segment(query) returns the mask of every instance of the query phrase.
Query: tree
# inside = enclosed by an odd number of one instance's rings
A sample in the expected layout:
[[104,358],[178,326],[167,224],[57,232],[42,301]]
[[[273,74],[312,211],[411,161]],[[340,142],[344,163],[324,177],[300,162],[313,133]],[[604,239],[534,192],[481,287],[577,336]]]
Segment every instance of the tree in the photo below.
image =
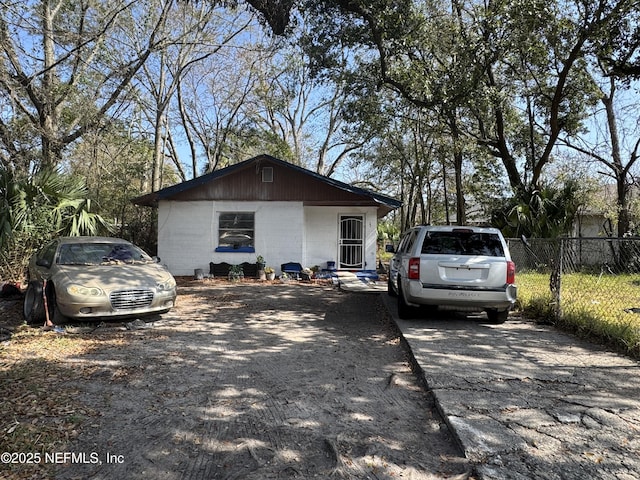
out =
[[248,146],[255,143],[257,129],[252,118],[253,106],[252,92],[258,88],[259,78],[259,66],[263,62],[262,58],[270,55],[271,49],[249,41],[237,46],[229,45],[220,55],[209,57],[194,65],[184,76],[179,83],[177,91],[177,109],[181,126],[189,145],[192,173],[194,177],[201,173],[198,168],[198,159],[201,154],[205,161],[203,172],[211,172],[240,158],[246,153]]
[[[99,206],[102,217],[109,219],[113,225],[112,231],[119,237],[129,238],[137,233],[131,231],[130,225],[134,222],[139,213],[136,207],[129,200],[144,192],[148,174],[148,166],[153,155],[153,143],[144,139],[131,137],[124,125],[119,122],[114,122],[100,132],[85,135],[81,141],[76,143],[70,151],[64,164],[66,173],[75,177],[84,178],[89,196],[94,203]],[[177,179],[174,171],[165,173],[169,183],[174,183]]]
[[[147,90],[150,96],[152,108],[148,109],[149,121],[153,125],[154,151],[152,166],[152,191],[158,190],[162,186],[161,172],[167,144],[172,141],[168,124],[168,110],[176,94],[185,75],[199,64],[210,58],[221,54],[222,49],[233,47],[233,40],[247,30],[253,20],[251,16],[235,14],[228,9],[206,2],[193,3],[178,3],[171,16],[164,26],[169,37],[176,39],[165,48],[150,57],[148,61],[143,65],[141,78],[138,84],[141,89]],[[176,166],[181,173],[182,166],[178,158],[173,157]],[[183,181],[187,176],[182,172]]]
[[308,69],[309,60],[297,50],[294,46],[283,48],[266,58],[262,68],[258,68],[259,84],[254,93],[254,120],[258,128],[262,127],[291,147],[294,163],[314,170],[321,175],[332,176],[340,164],[350,153],[359,148],[368,141],[368,137],[348,135],[344,130],[346,111],[349,107],[349,90],[347,81],[344,77],[336,76],[322,79],[313,77]]
[[612,179],[616,188],[616,212],[617,236],[622,237],[630,233],[632,229],[631,208],[630,202],[632,186],[635,182],[634,171],[640,155],[640,135],[637,129],[638,122],[640,118],[637,113],[639,104],[631,97],[626,105],[618,98],[620,94],[624,95],[625,83],[612,73],[611,67],[604,61],[600,61],[597,67],[600,71],[594,71],[592,79],[600,93],[600,99],[604,112],[604,134],[602,138],[592,133],[563,139],[564,144],[589,158],[598,162],[600,166],[605,168],[604,175]]
[[296,0],[246,0],[246,2],[259,12],[260,12],[269,26],[276,35],[280,35],[284,34],[290,21],[290,15]]
[[[131,49],[122,32],[126,27],[125,17],[132,14],[137,3],[124,0],[106,3],[95,0],[84,2],[54,2],[50,0],[35,0],[27,3],[4,3],[0,12],[0,82],[2,109],[4,113],[0,118],[0,157],[5,166],[23,171],[55,168],[61,160],[64,148],[99,126],[120,107],[122,99],[135,76],[153,52],[163,48],[169,39],[161,35],[161,26],[165,23],[174,0],[162,1],[144,43],[137,49]],[[34,148],[40,152],[34,156]]]
[[418,108],[407,102],[392,96],[369,96],[367,105],[360,104],[361,122],[370,129],[371,139],[362,150],[352,155],[349,169],[361,177],[356,183],[373,190],[385,188],[386,192],[404,200],[398,216],[398,226],[403,230],[417,223],[451,223],[454,219],[455,200],[449,193],[455,190],[452,159],[448,149],[451,139],[448,133],[435,119],[431,112]]
[[55,171],[44,169],[34,176],[18,175],[12,170],[0,164],[0,198],[2,202],[0,210],[0,278],[21,282],[29,257],[44,243],[57,235],[94,235],[101,231],[106,232],[110,228],[100,215],[91,212],[92,204],[82,178],[59,174]]
[[[640,43],[640,9],[636,8],[609,25],[593,43],[589,51],[589,79],[602,107],[600,111],[593,109],[592,131],[578,132],[572,137],[564,137],[563,143],[586,157],[599,163],[605,169],[602,173],[614,181],[616,193],[616,209],[613,220],[617,220],[617,235],[621,237],[632,232],[633,228],[632,221],[631,189],[635,181],[634,171],[640,154],[640,136],[637,127],[640,118],[637,113],[638,105],[634,95],[630,94],[632,81],[640,77],[634,70],[637,66]],[[604,117],[601,127],[598,123],[599,117]]]
[[540,190],[536,190],[526,197],[513,197],[504,201],[503,205],[494,210],[491,223],[502,230],[504,235],[513,238],[528,237],[553,238],[570,233],[577,212],[581,205],[579,196],[580,186],[574,178],[569,178],[559,185],[557,181],[552,185],[546,185]]
[[[453,0],[448,8],[440,2],[338,0],[324,3],[305,2],[317,24],[306,46],[316,70],[323,72],[332,68],[338,55],[337,45],[351,48],[352,69],[367,72],[381,85],[403,97],[413,104],[436,114],[443,125],[447,125],[453,139],[451,151],[457,176],[458,216],[464,218],[462,170],[464,138],[471,138],[488,153],[501,161],[513,192],[527,204],[542,187],[541,180],[544,169],[553,159],[560,135],[575,135],[584,125],[584,121],[597,98],[589,80],[585,55],[596,45],[606,45],[617,53],[624,51],[620,44],[608,40],[604,33],[613,28],[622,33],[624,25],[631,25],[637,34],[637,22],[629,21],[638,10],[638,0],[621,0],[549,2],[537,0],[498,0],[482,3],[471,0]],[[624,44],[628,52],[637,52],[636,43]]]
[[595,41],[592,50],[595,57],[599,58],[606,73],[627,84],[632,80],[640,80],[640,11],[636,2],[636,9],[629,9],[626,15],[619,17],[618,21],[611,24],[601,32],[600,38]]

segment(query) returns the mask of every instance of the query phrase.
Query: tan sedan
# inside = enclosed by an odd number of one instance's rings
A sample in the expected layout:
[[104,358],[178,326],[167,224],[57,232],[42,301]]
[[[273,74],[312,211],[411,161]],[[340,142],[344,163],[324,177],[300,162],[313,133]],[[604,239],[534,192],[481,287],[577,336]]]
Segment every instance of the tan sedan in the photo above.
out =
[[175,304],[177,292],[175,279],[165,267],[138,247],[123,239],[107,237],[61,237],[50,242],[33,256],[29,264],[29,281],[24,304],[24,316],[28,323],[60,320],[66,317],[77,319],[97,319],[107,317],[136,317],[169,311]]

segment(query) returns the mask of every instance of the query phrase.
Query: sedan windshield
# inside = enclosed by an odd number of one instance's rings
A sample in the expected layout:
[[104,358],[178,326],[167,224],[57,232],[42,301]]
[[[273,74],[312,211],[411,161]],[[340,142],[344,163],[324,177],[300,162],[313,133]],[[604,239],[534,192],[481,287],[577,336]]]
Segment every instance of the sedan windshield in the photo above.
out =
[[57,264],[63,265],[94,265],[128,263],[149,263],[154,262],[152,258],[139,248],[131,244],[115,243],[75,243],[61,245]]

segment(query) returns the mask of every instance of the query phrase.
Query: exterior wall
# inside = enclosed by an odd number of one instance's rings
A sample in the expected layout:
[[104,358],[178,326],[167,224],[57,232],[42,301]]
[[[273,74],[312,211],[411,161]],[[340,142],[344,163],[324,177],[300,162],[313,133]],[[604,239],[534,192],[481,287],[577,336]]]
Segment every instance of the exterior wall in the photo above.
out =
[[162,263],[166,265],[171,273],[175,275],[193,275],[196,268],[206,268],[205,272],[208,272],[208,262],[203,262],[210,254],[213,240],[211,224],[214,211],[213,202],[186,202],[160,201],[158,207],[158,254]]
[[574,221],[572,235],[574,237],[589,237],[608,236],[604,229],[604,226],[607,222],[603,214],[578,214],[578,217]]
[[[262,255],[265,259],[267,265],[273,267],[279,276],[280,272],[280,264],[288,262],[301,262],[303,255],[304,233],[304,215],[302,202],[241,202],[255,207],[256,216],[255,221],[255,242],[256,252],[249,261],[256,261],[256,255]],[[232,258],[234,253],[226,254]],[[219,257],[230,263],[225,257]]]
[[304,224],[306,240],[303,266],[308,267],[316,265],[323,269],[326,268],[327,261],[334,261],[338,265],[338,239],[339,235],[338,228],[340,215],[351,214],[365,214],[365,236],[364,249],[365,269],[376,270],[377,230],[377,211],[375,207],[342,207],[308,206],[304,209]]
[[[302,202],[160,201],[158,209],[158,256],[175,276],[193,276],[195,269],[201,269],[207,274],[210,262],[235,264],[245,262],[255,262],[257,255],[262,255],[268,265],[273,267],[280,274],[280,264],[288,262],[299,262],[305,267],[317,266],[326,268],[327,261],[338,262],[338,223],[340,214],[365,214],[365,269],[376,269],[377,210],[373,207],[329,207],[321,206],[303,207]],[[255,211],[255,253],[215,252],[218,243],[218,220],[219,212]]]
[[[195,269],[202,269],[206,274],[209,270],[209,262],[237,264],[244,262],[255,262],[257,255],[262,255],[269,266],[273,266],[278,274],[282,263],[291,261],[303,263],[304,225],[303,207],[301,202],[279,202],[179,201],[160,201],[158,208],[158,255],[174,276],[193,276]],[[235,211],[255,211],[255,253],[218,252],[214,251],[218,245],[218,213]]]

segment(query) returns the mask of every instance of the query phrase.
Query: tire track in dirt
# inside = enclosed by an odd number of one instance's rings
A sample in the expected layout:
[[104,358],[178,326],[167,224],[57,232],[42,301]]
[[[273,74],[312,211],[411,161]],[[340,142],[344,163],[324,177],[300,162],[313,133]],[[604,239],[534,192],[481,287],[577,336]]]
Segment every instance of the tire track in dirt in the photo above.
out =
[[[429,395],[418,386],[397,340],[387,327],[378,297],[344,293],[334,288],[311,285],[263,285],[249,282],[236,285],[204,281],[182,282],[177,307],[150,328],[137,332],[141,339],[117,352],[97,352],[81,360],[101,364],[102,374],[92,376],[82,388],[84,399],[102,412],[98,427],[85,429],[72,447],[73,451],[122,451],[126,461],[119,465],[70,465],[59,470],[58,478],[153,478],[161,480],[324,478],[394,478],[402,476],[415,479],[467,478],[469,468],[437,414]],[[133,368],[136,374],[114,379],[114,370]]]

